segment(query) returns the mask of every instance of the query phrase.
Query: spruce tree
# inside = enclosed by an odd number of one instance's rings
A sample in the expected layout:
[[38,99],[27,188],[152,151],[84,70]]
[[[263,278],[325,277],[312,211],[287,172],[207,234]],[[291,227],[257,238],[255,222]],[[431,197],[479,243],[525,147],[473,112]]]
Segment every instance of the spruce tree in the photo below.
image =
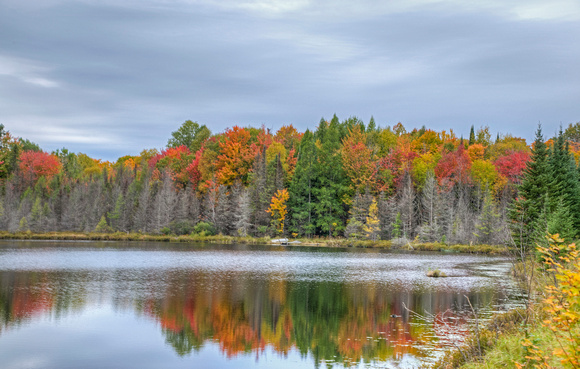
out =
[[518,186],[518,196],[509,210],[510,226],[512,232],[512,236],[516,244],[529,250],[533,247],[534,243],[537,239],[536,230],[537,226],[537,222],[544,208],[544,203],[550,181],[550,168],[548,162],[548,150],[543,137],[541,126],[538,126],[530,160],[526,165],[521,182]]
[[569,207],[565,205],[563,200],[561,198],[557,206],[555,211],[550,214],[547,220],[547,233],[552,234],[559,234],[560,237],[566,241],[571,242],[577,234],[576,229],[574,225],[572,214],[570,212]]
[[[549,193],[551,201],[549,205],[549,212],[554,213],[559,212],[568,214],[576,227],[580,226],[580,214],[577,210],[579,206],[579,195],[580,191],[578,177],[574,160],[569,151],[569,148],[561,128],[558,136],[554,143],[549,160],[551,176],[551,181],[549,187]],[[563,206],[568,209],[563,210],[559,208]]]
[[470,131],[469,142],[469,146],[473,145],[476,141],[475,136],[474,126],[472,124]]
[[348,195],[349,188],[346,184],[347,178],[344,174],[342,162],[341,150],[341,141],[344,135],[340,132],[345,132],[335,115],[329,124],[322,120],[315,134],[317,144],[317,159],[314,166],[314,171],[317,177],[317,180],[312,192],[315,198],[314,205],[314,212],[316,215],[316,225],[321,235],[325,235],[332,236],[344,230],[344,224],[346,219],[343,219],[346,213],[343,207],[344,203],[342,199]]
[[288,204],[289,214],[289,228],[290,232],[300,235],[313,236],[315,229],[313,211],[313,196],[312,191],[316,176],[314,169],[314,163],[316,160],[317,151],[314,136],[309,130],[306,130],[303,136],[298,149],[298,158],[294,174],[290,183]]
[[499,222],[500,214],[499,214],[493,201],[493,197],[489,190],[484,194],[484,202],[482,211],[478,218],[476,225],[477,230],[475,236],[477,237],[478,243],[485,244],[492,244],[496,243],[496,236],[500,231]]

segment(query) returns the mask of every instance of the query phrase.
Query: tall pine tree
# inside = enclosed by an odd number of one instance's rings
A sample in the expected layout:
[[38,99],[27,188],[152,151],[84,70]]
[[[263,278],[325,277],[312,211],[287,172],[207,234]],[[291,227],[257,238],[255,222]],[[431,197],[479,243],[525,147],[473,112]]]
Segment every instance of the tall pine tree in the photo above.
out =
[[516,244],[529,250],[532,248],[536,239],[536,230],[540,217],[545,205],[544,203],[549,186],[551,173],[548,161],[548,150],[542,132],[540,125],[536,132],[536,138],[533,145],[531,158],[524,171],[522,180],[518,188],[518,196],[512,205],[509,211],[510,224],[513,238]]

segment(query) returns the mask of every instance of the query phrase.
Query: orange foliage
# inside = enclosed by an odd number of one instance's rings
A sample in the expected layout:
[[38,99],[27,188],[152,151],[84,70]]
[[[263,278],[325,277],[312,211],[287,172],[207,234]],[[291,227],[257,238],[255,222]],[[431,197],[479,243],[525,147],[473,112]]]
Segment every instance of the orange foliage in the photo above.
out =
[[291,150],[297,147],[304,133],[300,133],[291,125],[287,126],[282,126],[277,132],[275,136],[275,140],[283,144],[287,150]]
[[468,154],[472,162],[476,160],[481,160],[484,158],[485,148],[483,145],[479,144],[474,144],[468,147]]
[[374,188],[375,177],[377,170],[376,162],[373,157],[373,151],[364,143],[367,141],[365,133],[357,127],[349,131],[349,133],[343,141],[342,151],[343,167],[347,176],[349,177],[352,183],[351,185],[355,190],[362,191],[367,187]]
[[[248,174],[251,170],[254,159],[257,153],[256,149],[256,145],[251,144],[250,139],[250,132],[246,129],[235,126],[231,129],[227,129],[223,136],[223,141],[219,141],[220,153],[217,158],[216,167],[216,176],[220,184],[228,185],[232,185],[236,179],[240,179],[244,185],[248,185]],[[262,140],[262,144],[266,144],[268,140],[267,136],[264,131],[259,139]]]

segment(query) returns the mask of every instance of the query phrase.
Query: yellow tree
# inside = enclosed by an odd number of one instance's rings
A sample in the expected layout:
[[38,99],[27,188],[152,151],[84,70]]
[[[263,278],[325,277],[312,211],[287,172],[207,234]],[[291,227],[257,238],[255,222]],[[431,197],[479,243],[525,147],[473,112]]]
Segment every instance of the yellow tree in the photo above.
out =
[[285,189],[281,189],[283,190],[278,190],[272,198],[270,206],[266,211],[272,215],[273,221],[277,227],[279,233],[283,234],[284,230],[284,223],[287,212],[287,208],[286,203],[289,197],[289,192]]
[[377,202],[374,198],[369,208],[369,214],[366,219],[366,223],[363,227],[363,229],[367,238],[375,241],[379,239],[380,227],[380,222],[378,216],[378,207]]

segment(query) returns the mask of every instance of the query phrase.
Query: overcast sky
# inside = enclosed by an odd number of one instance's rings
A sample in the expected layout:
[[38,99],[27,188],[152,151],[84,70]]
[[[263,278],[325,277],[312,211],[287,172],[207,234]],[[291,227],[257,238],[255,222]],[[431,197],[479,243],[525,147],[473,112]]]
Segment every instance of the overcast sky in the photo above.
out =
[[208,126],[214,134],[234,125],[278,128],[284,124],[292,124],[300,130],[314,129],[322,117],[330,119],[334,113],[342,120],[355,115],[367,123],[372,115],[382,127],[402,122],[408,129],[424,125],[435,130],[452,130],[467,137],[470,126],[488,125],[493,132],[510,133],[531,140],[539,121],[551,136],[559,126],[580,121],[580,2],[576,0],[495,0],[475,1],[453,0],[347,0],[0,0],[0,122],[15,135],[30,139],[48,151],[63,147],[111,161],[122,155],[139,153],[143,148],[163,148],[171,134],[188,118]]

